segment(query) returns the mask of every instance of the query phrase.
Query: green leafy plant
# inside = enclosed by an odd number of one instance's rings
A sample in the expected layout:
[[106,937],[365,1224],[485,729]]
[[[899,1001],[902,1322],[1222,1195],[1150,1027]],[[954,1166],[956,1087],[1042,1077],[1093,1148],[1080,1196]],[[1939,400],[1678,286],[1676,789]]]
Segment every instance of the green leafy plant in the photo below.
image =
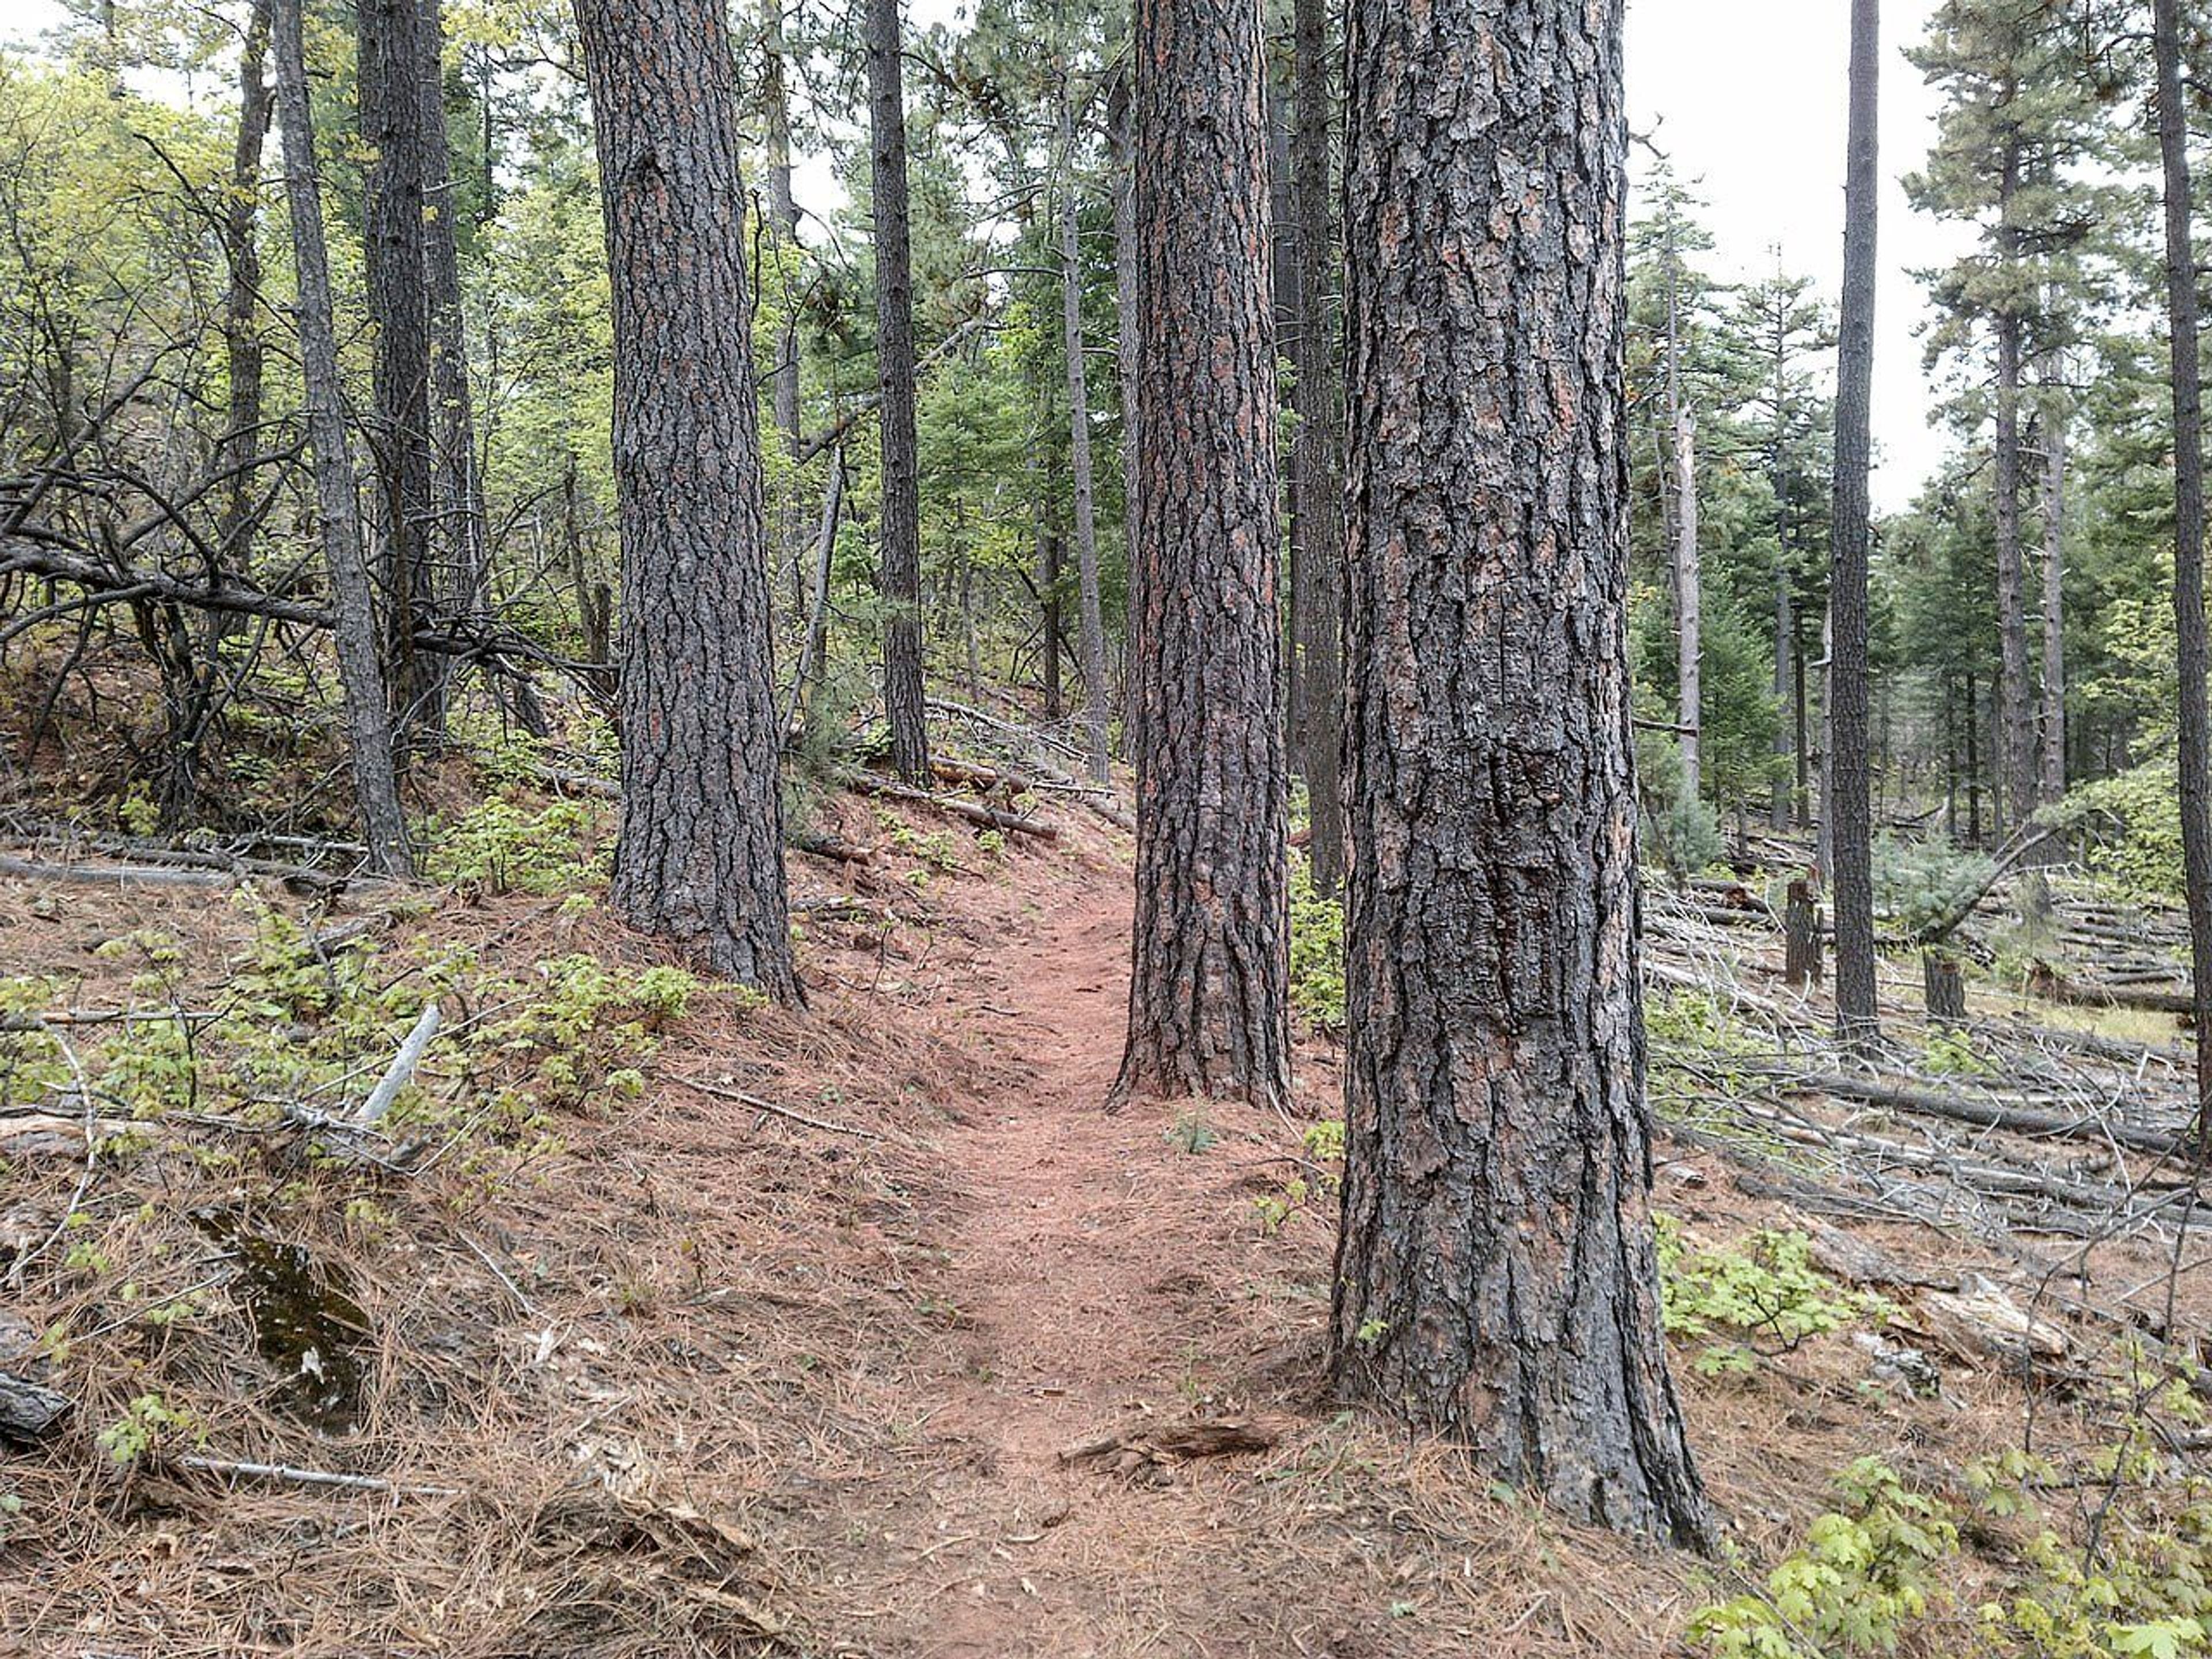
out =
[[1323,1030],[1341,1030],[1346,1018],[1346,987],[1343,941],[1344,911],[1340,900],[1319,896],[1314,889],[1310,866],[1301,856],[1292,862],[1290,895],[1290,988],[1292,1005],[1305,1019]]
[[1802,1232],[1763,1230],[1750,1236],[1739,1249],[1692,1252],[1682,1242],[1679,1222],[1664,1215],[1653,1218],[1662,1289],[1662,1318],[1668,1334],[1705,1343],[1692,1364],[1705,1376],[1743,1375],[1753,1369],[1756,1357],[1792,1350],[1810,1338],[1863,1321],[1881,1322],[1893,1311],[1883,1299],[1841,1285],[1811,1265],[1808,1242]]

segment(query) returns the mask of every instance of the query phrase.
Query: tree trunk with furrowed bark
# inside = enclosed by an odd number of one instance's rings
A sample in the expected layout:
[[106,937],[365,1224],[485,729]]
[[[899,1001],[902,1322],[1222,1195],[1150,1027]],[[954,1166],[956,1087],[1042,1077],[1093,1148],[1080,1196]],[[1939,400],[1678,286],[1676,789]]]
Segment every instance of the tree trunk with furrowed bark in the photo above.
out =
[[1347,445],[1347,1155],[1333,1314],[1332,1379],[1339,1393],[1463,1443],[1481,1467],[1581,1520],[1697,1544],[1712,1534],[1665,1358],[1649,1198],[1651,1127],[1644,1095],[1626,611],[1628,572],[1623,246],[1626,151],[1619,0],[1480,0],[1432,9],[1352,0],[1346,63]]
[[1135,32],[1134,162],[1139,331],[1137,416],[1141,507],[1133,569],[1133,703],[1138,797],[1136,897],[1127,1044],[1115,1092],[1237,1097],[1279,1106],[1289,1088],[1285,751],[1281,720],[1274,340],[1269,282],[1268,177],[1260,9],[1202,0],[1139,0]]
[[680,941],[716,970],[787,1000],[799,996],[789,949],[778,771],[781,741],[775,700],[753,367],[747,343],[744,195],[737,168],[740,133],[731,42],[720,0],[578,0],[576,9],[593,115],[613,301],[615,390],[612,441],[623,550],[619,698],[623,799],[611,896],[634,926]]

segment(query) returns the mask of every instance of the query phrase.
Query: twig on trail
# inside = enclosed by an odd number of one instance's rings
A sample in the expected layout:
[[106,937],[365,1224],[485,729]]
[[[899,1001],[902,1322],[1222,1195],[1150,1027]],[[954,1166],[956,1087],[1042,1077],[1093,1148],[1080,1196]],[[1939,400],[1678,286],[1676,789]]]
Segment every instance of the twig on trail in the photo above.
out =
[[766,1114],[823,1132],[844,1134],[872,1140],[884,1140],[884,1135],[864,1127],[816,1117],[738,1089],[710,1084],[702,1080],[671,1073],[673,1081],[703,1094],[743,1104]]
[[234,1479],[249,1479],[393,1496],[459,1497],[461,1489],[441,1486],[397,1483],[382,1478],[260,1462],[219,1459],[189,1454],[170,1461],[179,1468]]
[[464,1244],[498,1280],[525,1311],[533,1318],[544,1318],[543,1313],[490,1254],[467,1233],[457,1231],[456,1235]]
[[82,1128],[84,1152],[82,1170],[67,1206],[51,1231],[35,1243],[18,1254],[9,1271],[7,1283],[12,1287],[21,1287],[30,1263],[49,1249],[69,1230],[97,1173],[100,1135],[100,1098],[91,1086],[75,1049],[59,1032],[48,1026],[45,1034],[57,1045],[75,1080],[75,1090],[83,1103]]

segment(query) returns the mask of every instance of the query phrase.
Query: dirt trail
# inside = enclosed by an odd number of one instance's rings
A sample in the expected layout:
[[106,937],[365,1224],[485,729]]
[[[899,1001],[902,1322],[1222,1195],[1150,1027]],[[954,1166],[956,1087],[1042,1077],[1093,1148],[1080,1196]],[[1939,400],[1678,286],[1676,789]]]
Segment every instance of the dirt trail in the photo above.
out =
[[[933,1446],[966,1450],[885,1526],[886,1540],[909,1565],[890,1598],[904,1614],[866,1650],[977,1659],[1034,1655],[1249,1651],[1242,1642],[1202,1647],[1132,1569],[1131,1554],[1194,1520],[1187,1491],[1136,1491],[1114,1477],[1059,1464],[1061,1449],[1144,1419],[1170,1420],[1224,1407],[1217,1345],[1201,1340],[1235,1285],[1219,1271],[1224,1250],[1242,1252],[1255,1231],[1233,1158],[1183,1155],[1164,1135],[1181,1108],[1142,1101],[1112,1116],[1103,1109],[1121,1056],[1127,994],[1127,901],[1119,883],[1083,888],[1066,909],[986,951],[948,994],[978,1012],[972,1030],[1026,1080],[1011,1091],[977,1098],[943,1142],[958,1172],[965,1205],[936,1290],[952,1309],[947,1341],[917,1381],[939,1405],[927,1428]],[[1227,1129],[1235,1111],[1212,1105],[1208,1121]]]

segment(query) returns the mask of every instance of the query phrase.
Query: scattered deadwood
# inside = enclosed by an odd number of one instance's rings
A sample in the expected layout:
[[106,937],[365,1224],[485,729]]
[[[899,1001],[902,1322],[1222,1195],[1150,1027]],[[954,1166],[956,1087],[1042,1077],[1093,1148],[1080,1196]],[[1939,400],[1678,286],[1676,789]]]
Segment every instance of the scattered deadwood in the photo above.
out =
[[2112,1143],[2134,1150],[2164,1155],[2181,1151],[2185,1143],[2179,1133],[2102,1118],[2007,1104],[1960,1094],[1902,1087],[1839,1074],[1815,1074],[1788,1079],[1784,1088],[2033,1136]]
[[2047,963],[2037,962],[2031,967],[2026,983],[2030,993],[2044,1000],[2069,1006],[2123,1009],[2187,1017],[2193,1012],[2192,999],[2187,991],[2155,991],[2132,985],[2112,985],[2089,983],[2069,978]]
[[1059,1452],[1059,1462],[1065,1465],[1086,1464],[1102,1468],[1127,1479],[1155,1483],[1164,1480],[1173,1466],[1200,1458],[1256,1452],[1271,1449],[1281,1437],[1281,1425],[1251,1418],[1234,1418],[1142,1425],[1127,1432],[1073,1444]]
[[874,1131],[861,1127],[817,1117],[741,1090],[679,1075],[672,1075],[672,1080],[702,1094],[744,1105],[757,1111],[823,1132],[843,1134],[872,1140],[880,1140],[885,1138]]
[[837,836],[808,831],[799,831],[790,836],[790,845],[796,850],[813,857],[840,864],[868,864],[872,860],[874,848],[854,844]]
[[189,1454],[170,1460],[174,1468],[224,1477],[391,1496],[451,1497],[459,1495],[459,1489],[442,1486],[400,1483],[381,1478],[271,1463],[213,1458]]
[[969,800],[916,788],[858,770],[841,773],[840,781],[860,793],[927,805],[985,828],[1055,842],[1061,834],[1058,826],[1048,821],[1023,816]]
[[2071,1346],[2064,1331],[2019,1307],[2000,1287],[1976,1275],[1968,1275],[1957,1293],[1930,1290],[1917,1299],[1915,1316],[1922,1335],[1960,1358],[1977,1362],[1996,1361],[2010,1365],[2046,1365],[2065,1358]]
[[73,1410],[73,1401],[66,1395],[9,1372],[0,1370],[0,1438],[24,1444],[33,1443],[54,1430]]
[[413,1077],[427,1049],[439,1031],[441,1022],[441,1006],[434,999],[427,1003],[391,1063],[352,1121],[359,1126],[372,1128],[380,1124],[401,1091]]
[[1854,1285],[1953,1289],[1957,1284],[1956,1275],[1937,1276],[1905,1262],[1869,1241],[1813,1218],[1800,1218],[1801,1227],[1807,1236],[1808,1256],[1814,1266],[1835,1277]]
[[95,884],[142,884],[205,890],[228,889],[237,885],[242,878],[230,872],[143,864],[75,863],[0,854],[0,875],[34,881],[55,881]]

